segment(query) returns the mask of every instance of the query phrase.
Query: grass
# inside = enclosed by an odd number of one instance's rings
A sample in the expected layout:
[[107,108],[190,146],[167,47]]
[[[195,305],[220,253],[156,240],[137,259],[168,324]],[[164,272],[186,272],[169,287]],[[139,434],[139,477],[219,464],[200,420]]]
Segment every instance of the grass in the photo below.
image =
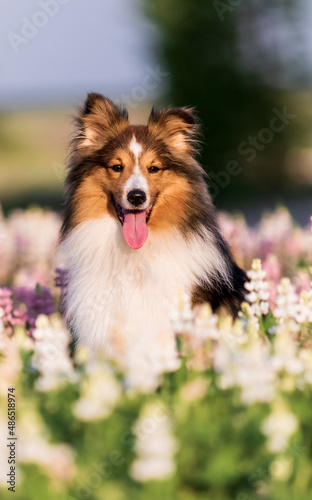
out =
[[[74,108],[66,109],[48,109],[6,112],[0,113],[0,201],[5,213],[16,207],[25,208],[32,205],[38,205],[58,210],[63,202],[63,186],[65,174],[65,164],[68,141],[73,131],[71,119],[75,112]],[[310,93],[300,92],[294,95],[292,109],[296,110],[302,124],[301,134],[299,139],[295,137],[293,146],[300,152],[306,152],[306,159],[304,163],[304,172],[301,176],[301,162],[299,156],[292,160],[294,172],[290,173],[293,178],[288,194],[284,192],[270,191],[257,190],[258,186],[254,186],[252,191],[243,184],[234,189],[227,189],[224,198],[214,200],[218,208],[238,209],[247,214],[251,205],[258,203],[263,211],[263,205],[268,204],[274,206],[277,201],[291,206],[293,198],[295,203],[302,200],[301,204],[306,205],[302,198],[308,199],[311,195],[312,178],[309,164],[312,140],[311,129],[311,121],[312,113]],[[145,123],[150,109],[149,103],[130,110],[130,118],[133,123]]]
[[[68,109],[45,110],[18,111],[0,114],[0,139],[1,143],[0,156],[0,200],[5,212],[15,207],[24,207],[34,204],[58,208],[62,201],[62,195],[65,172],[65,163],[67,151],[67,145],[73,131],[72,120],[75,110]],[[146,119],[147,113],[144,108],[134,109],[131,119],[136,122]]]

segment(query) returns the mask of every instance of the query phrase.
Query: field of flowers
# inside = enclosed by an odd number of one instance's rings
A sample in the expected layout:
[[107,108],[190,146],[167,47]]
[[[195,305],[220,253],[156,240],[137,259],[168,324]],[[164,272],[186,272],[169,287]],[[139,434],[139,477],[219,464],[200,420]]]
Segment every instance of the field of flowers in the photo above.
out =
[[[187,296],[178,295],[171,319],[176,335],[175,352],[134,351],[125,363],[92,356],[82,347],[74,352],[71,337],[59,313],[60,287],[54,286],[55,268],[62,268],[61,258],[56,253],[60,220],[57,214],[39,209],[13,212],[8,218],[0,218],[0,497],[21,500],[104,500],[207,500],[307,500],[312,498],[312,340],[311,229],[296,227],[286,209],[280,208],[275,213],[264,215],[257,227],[249,228],[243,218],[221,214],[220,223],[239,264],[247,270],[250,279],[240,317],[233,323],[230,317],[213,315],[207,304],[193,311]],[[56,284],[62,284],[65,275],[59,270]],[[11,455],[15,469],[11,469],[8,460]],[[14,417],[14,406],[17,414],[16,427]]]

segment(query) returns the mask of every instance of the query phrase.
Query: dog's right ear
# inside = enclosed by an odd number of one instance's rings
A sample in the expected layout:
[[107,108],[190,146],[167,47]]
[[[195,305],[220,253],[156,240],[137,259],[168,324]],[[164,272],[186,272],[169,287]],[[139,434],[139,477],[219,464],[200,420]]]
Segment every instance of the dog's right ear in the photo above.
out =
[[97,93],[89,93],[84,105],[79,114],[77,121],[79,131],[75,143],[80,148],[84,148],[88,147],[96,149],[103,147],[105,143],[110,138],[118,134],[121,130],[129,125],[128,117],[128,113],[126,109],[117,107],[111,100]]

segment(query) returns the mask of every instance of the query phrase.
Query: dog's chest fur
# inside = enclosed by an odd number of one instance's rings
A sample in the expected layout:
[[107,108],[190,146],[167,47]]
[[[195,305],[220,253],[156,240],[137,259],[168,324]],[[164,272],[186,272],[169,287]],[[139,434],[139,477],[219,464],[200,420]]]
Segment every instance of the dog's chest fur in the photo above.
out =
[[144,246],[138,250],[133,250],[124,242],[119,221],[109,216],[85,222],[71,231],[62,244],[62,248],[69,273],[69,279],[66,308],[68,322],[72,327],[79,344],[87,345],[93,349],[102,349],[108,354],[114,354],[114,336],[121,332],[129,338],[131,336],[135,340],[146,336],[147,340],[158,334],[171,336],[170,313],[178,293],[184,292],[191,294],[193,287],[202,279],[209,282],[209,278],[221,272],[226,280],[227,269],[225,261],[217,249],[214,240],[214,236],[207,231],[205,237],[191,236],[185,238],[176,230],[169,233],[154,232],[150,234]]

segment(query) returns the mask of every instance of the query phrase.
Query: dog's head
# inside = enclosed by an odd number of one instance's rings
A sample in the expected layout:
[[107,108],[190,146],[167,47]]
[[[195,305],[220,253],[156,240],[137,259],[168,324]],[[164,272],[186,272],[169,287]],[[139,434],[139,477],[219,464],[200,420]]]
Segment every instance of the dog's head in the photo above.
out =
[[148,231],[164,231],[174,224],[184,224],[186,212],[189,208],[196,184],[202,181],[203,172],[194,159],[197,127],[192,110],[184,108],[169,108],[162,110],[152,110],[147,125],[133,126],[129,124],[127,111],[118,107],[111,101],[101,95],[92,93],[88,97],[77,120],[78,132],[72,143],[67,181],[67,207],[63,227],[63,234],[81,222],[108,214],[120,221],[124,238],[131,248],[137,249],[143,245],[148,235]]

